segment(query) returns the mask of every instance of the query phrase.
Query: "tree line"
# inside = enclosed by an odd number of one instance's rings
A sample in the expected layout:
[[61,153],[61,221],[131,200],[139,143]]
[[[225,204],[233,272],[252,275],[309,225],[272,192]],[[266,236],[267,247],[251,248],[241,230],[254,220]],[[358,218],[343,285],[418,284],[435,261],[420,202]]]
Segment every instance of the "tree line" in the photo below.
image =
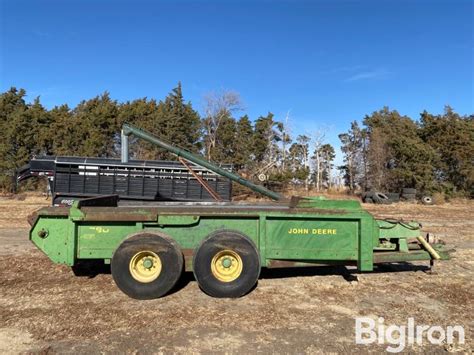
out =
[[474,196],[474,115],[462,116],[453,111],[452,107],[446,106],[442,115],[433,115],[424,110],[417,121],[412,119],[386,107],[365,117],[361,127],[357,121],[352,122],[349,130],[339,135],[341,141],[345,164],[340,168],[344,175],[346,184],[352,191],[358,188],[365,190],[400,191],[404,186],[427,192],[440,192],[450,196]]
[[[12,189],[12,179],[16,170],[28,162],[33,156],[46,155],[113,157],[120,157],[120,128],[125,121],[144,129],[166,141],[195,153],[203,154],[208,160],[223,164],[230,163],[247,178],[265,180],[283,185],[296,184],[319,190],[330,188],[335,182],[335,171],[340,171],[349,190],[366,189],[396,190],[402,187],[413,187],[429,191],[442,191],[452,194],[473,195],[473,181],[474,133],[473,116],[460,116],[447,106],[443,115],[433,115],[423,111],[418,121],[385,108],[364,118],[361,127],[355,120],[347,132],[339,135],[344,156],[344,165],[334,169],[335,148],[325,142],[324,130],[292,137],[288,116],[283,120],[277,120],[271,112],[253,119],[242,114],[243,106],[239,94],[232,91],[213,92],[205,96],[201,115],[183,96],[180,82],[163,100],[144,98],[123,102],[114,101],[107,92],[88,100],[83,100],[72,109],[66,104],[47,109],[42,105],[39,97],[28,104],[25,90],[12,88],[0,95],[0,186],[4,191]],[[132,158],[146,160],[175,159],[171,154],[141,140],[131,141],[130,152]]]

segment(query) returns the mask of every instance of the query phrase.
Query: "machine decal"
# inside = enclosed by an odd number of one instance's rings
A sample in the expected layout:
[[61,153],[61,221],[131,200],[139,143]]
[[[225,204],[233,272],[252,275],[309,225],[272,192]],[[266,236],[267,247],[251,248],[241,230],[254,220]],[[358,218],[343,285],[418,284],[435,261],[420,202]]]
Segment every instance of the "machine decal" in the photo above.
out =
[[90,229],[95,231],[95,232],[99,234],[102,233],[109,233],[110,231],[110,229],[102,227],[89,227]]
[[315,235],[336,235],[337,233],[337,229],[331,229],[311,228],[313,229],[305,228],[291,228],[288,230],[288,234],[301,235],[310,235],[308,234]]

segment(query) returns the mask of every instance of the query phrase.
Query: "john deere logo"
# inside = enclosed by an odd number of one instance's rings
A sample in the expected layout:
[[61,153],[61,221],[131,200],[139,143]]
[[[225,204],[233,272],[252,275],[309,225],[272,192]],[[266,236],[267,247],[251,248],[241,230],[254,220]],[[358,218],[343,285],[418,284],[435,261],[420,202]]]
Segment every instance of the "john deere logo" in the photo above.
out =
[[288,230],[288,234],[301,235],[334,235],[338,234],[336,229],[316,228],[311,228],[313,229],[307,228],[291,228]]

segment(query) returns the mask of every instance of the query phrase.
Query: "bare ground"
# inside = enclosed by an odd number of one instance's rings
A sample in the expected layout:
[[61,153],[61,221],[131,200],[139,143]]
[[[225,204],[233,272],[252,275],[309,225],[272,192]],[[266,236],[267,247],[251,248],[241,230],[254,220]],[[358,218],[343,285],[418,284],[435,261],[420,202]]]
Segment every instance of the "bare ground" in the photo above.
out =
[[107,271],[92,277],[75,277],[68,267],[53,264],[29,243],[26,217],[32,210],[49,203],[41,197],[29,197],[24,200],[0,199],[0,353],[155,353],[159,352],[232,353],[278,353],[379,352],[385,350],[386,345],[355,345],[354,337],[356,316],[384,317],[386,324],[405,325],[408,317],[414,317],[417,324],[465,326],[466,343],[462,345],[428,345],[425,339],[423,346],[410,346],[407,350],[440,352],[451,351],[472,352],[473,316],[474,223],[472,202],[461,202],[435,206],[400,204],[387,206],[365,205],[367,209],[378,217],[413,219],[421,221],[425,230],[437,234],[451,247],[456,247],[453,260],[437,263],[434,274],[427,272],[427,263],[399,264],[381,267],[372,273],[360,274],[342,267],[321,267],[264,271],[256,289],[241,299],[214,299],[201,292],[191,274],[186,274],[172,294],[164,298],[150,301],[131,300],[117,289]]

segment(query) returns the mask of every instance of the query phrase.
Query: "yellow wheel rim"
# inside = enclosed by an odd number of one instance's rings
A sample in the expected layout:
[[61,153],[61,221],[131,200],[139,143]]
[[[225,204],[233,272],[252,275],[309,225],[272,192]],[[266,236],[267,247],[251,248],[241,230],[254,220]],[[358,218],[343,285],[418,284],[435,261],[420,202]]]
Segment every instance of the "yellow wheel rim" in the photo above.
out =
[[213,258],[211,262],[211,270],[213,275],[219,280],[223,282],[231,282],[237,279],[241,275],[243,267],[243,263],[241,258],[237,252],[230,250],[222,250],[216,254]]
[[155,253],[151,251],[140,251],[133,256],[130,261],[129,266],[130,273],[134,279],[142,283],[148,283],[153,281],[158,278],[160,274],[162,269],[162,265],[160,257]]

